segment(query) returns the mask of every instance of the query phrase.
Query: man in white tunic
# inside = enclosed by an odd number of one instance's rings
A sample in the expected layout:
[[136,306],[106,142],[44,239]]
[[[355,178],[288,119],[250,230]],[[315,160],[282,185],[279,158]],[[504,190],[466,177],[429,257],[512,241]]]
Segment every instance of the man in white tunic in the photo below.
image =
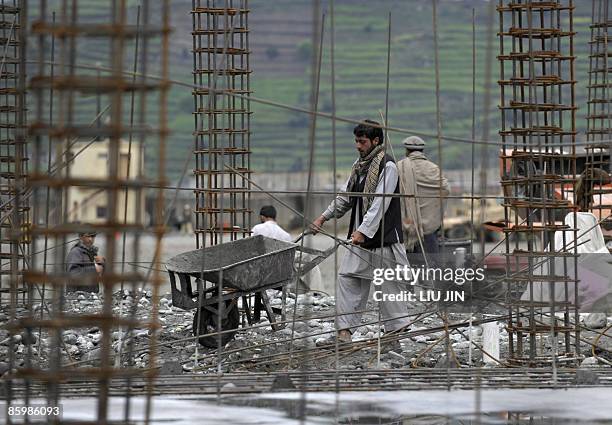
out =
[[[276,222],[277,212],[275,207],[271,205],[266,205],[261,208],[260,213],[260,217],[261,223],[256,225],[252,229],[253,236],[261,235],[267,237],[288,242],[293,242],[291,235],[287,232]],[[322,286],[322,279],[320,270],[318,266],[316,266],[306,274],[300,277],[301,287],[303,291],[312,290],[319,290]],[[304,260],[308,261],[310,258],[308,254],[304,254]]]
[[288,242],[292,242],[292,239],[289,233],[288,233],[280,227],[276,221],[277,212],[274,206],[270,205],[266,205],[261,208],[260,213],[260,217],[261,223],[256,225],[252,229],[253,236],[261,235],[275,239]]
[[[353,329],[361,325],[361,311],[365,310],[375,268],[393,268],[408,265],[402,235],[400,197],[380,197],[373,194],[395,193],[399,194],[398,172],[395,162],[384,150],[384,134],[375,121],[366,120],[354,128],[355,141],[360,157],[353,165],[350,177],[344,186],[343,192],[361,192],[364,196],[352,196],[340,194],[313,224],[313,232],[319,231],[324,222],[334,217],[341,217],[351,210],[351,220],[349,228],[349,237],[355,246],[349,249],[343,259],[338,273],[337,308],[339,315],[336,321],[337,337],[340,342],[350,342]],[[394,331],[409,325],[407,301],[389,301],[389,295],[398,295],[402,292],[410,289],[410,285],[386,280],[378,289],[382,290],[381,312],[386,332]]]

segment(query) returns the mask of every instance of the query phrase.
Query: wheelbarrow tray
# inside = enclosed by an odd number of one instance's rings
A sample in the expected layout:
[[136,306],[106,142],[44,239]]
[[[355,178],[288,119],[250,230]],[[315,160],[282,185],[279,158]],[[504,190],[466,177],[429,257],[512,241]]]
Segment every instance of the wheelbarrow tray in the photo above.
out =
[[298,245],[258,235],[251,237],[183,253],[171,258],[167,263],[168,272],[182,273],[214,283],[219,285],[220,275],[224,287],[250,292],[277,282],[287,281],[294,277],[293,263]]

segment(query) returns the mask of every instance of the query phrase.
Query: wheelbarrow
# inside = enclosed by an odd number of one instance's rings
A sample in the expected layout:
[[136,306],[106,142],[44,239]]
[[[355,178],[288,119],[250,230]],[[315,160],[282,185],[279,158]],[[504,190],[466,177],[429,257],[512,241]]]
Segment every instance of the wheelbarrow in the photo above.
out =
[[[292,243],[269,238],[260,235],[213,246],[182,253],[168,260],[166,266],[170,279],[173,305],[185,310],[196,309],[193,322],[193,333],[202,345],[211,348],[217,347],[218,341],[217,333],[221,331],[221,341],[223,346],[234,337],[240,324],[238,300],[242,298],[245,314],[249,325],[260,320],[260,313],[263,309],[267,315],[273,330],[281,329],[284,325],[276,324],[275,311],[271,305],[266,293],[266,289],[282,289],[285,294],[285,287],[307,273],[333,253],[337,248],[337,244],[324,252],[296,244],[304,237],[304,232]],[[255,294],[252,316],[248,296]],[[300,251],[308,256],[300,261],[300,256],[295,255]],[[284,295],[281,312],[284,312]],[[205,336],[211,333],[216,335]]]

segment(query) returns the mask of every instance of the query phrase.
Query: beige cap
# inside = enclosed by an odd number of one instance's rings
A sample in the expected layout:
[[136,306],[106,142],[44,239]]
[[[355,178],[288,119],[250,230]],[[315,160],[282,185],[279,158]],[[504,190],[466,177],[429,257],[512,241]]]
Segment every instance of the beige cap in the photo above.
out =
[[403,144],[407,149],[418,150],[423,150],[425,145],[425,143],[420,137],[416,136],[411,136],[409,137],[408,137],[403,140]]

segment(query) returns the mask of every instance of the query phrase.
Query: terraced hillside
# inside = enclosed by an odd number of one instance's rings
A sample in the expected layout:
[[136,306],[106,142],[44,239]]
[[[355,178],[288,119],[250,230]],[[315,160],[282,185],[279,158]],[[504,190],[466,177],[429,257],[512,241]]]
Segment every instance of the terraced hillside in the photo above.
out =
[[[376,118],[385,106],[387,16],[392,12],[392,28],[389,119],[391,125],[434,134],[436,129],[432,19],[432,2],[424,0],[335,0],[336,49],[336,98],[338,115],[355,119]],[[252,86],[256,97],[305,108],[309,108],[312,1],[308,0],[250,0]],[[442,132],[446,135],[469,138],[471,133],[471,98],[472,94],[471,57],[472,36],[471,19],[474,7],[477,20],[477,117],[480,128],[484,89],[483,83],[486,37],[487,0],[441,0],[439,8],[439,34],[441,77]],[[259,171],[300,170],[308,165],[308,116],[252,102],[253,115],[252,126],[253,167]],[[169,173],[174,179],[179,175],[192,148],[193,104],[190,89],[175,85],[170,96],[171,147],[169,151]],[[172,78],[189,83],[192,79],[191,31],[190,0],[173,0],[173,32],[170,64]],[[585,127],[587,56],[590,15],[590,1],[581,1],[576,3],[574,24],[578,33],[575,44],[578,58],[576,62],[578,118],[577,127],[583,134]],[[331,123],[321,117],[317,124],[316,147],[317,170],[331,169]],[[464,168],[470,165],[470,145],[456,142],[444,143],[443,162],[444,168]],[[329,40],[329,14],[327,14],[319,110],[331,111]],[[338,123],[337,166],[346,168],[355,156],[350,129],[353,125]],[[80,47],[79,62],[92,66],[107,46],[91,41]],[[494,58],[491,140],[496,137],[499,115],[497,104],[499,93],[496,83],[499,68]],[[80,0],[82,15],[98,16],[103,0]],[[95,100],[83,101],[78,110],[85,121],[95,116]],[[135,23],[137,0],[130,0],[132,7],[129,19]],[[392,141],[397,149],[402,135],[391,134]],[[434,139],[430,139],[432,156],[436,156]],[[495,55],[499,47],[495,38],[493,46]],[[148,106],[152,112],[157,106],[152,102]]]

